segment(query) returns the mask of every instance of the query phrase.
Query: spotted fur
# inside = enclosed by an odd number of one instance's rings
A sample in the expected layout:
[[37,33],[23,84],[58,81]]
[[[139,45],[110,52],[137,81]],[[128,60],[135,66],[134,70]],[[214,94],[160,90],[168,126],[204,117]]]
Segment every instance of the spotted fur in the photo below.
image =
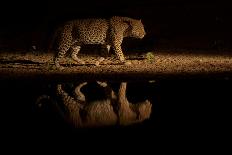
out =
[[112,47],[119,60],[124,63],[126,62],[121,47],[122,42],[124,37],[129,37],[142,38],[145,36],[145,32],[144,27],[141,20],[134,19],[127,17],[121,17],[115,16],[108,19],[83,19],[70,21],[64,24],[61,28],[60,32],[60,36],[58,40],[58,52],[56,57],[54,61],[57,68],[61,68],[60,61],[65,55],[70,48],[71,54],[72,59],[82,64],[86,63],[76,56],[80,50],[82,45],[89,44],[99,44],[106,48],[109,52],[111,46]]

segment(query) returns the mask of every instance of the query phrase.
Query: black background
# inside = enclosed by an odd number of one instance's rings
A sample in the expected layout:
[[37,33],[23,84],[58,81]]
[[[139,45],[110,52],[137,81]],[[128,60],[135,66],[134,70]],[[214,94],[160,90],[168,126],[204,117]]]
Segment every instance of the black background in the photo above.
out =
[[26,2],[20,1],[7,1],[1,5],[0,15],[1,19],[0,37],[1,41],[0,48],[2,49],[25,50],[36,44],[38,49],[45,50],[55,27],[59,24],[65,21],[79,18],[96,17],[107,18],[114,15],[127,16],[134,18],[142,19],[147,34],[142,43],[147,49],[151,50],[155,48],[164,48],[173,49],[177,48],[192,49],[231,49],[231,29],[232,23],[230,18],[232,13],[231,6],[227,1],[200,1],[168,0],[137,0],[133,1],[111,0],[100,0],[96,1],[92,0],[78,1],[63,0],[61,1],[30,1]]

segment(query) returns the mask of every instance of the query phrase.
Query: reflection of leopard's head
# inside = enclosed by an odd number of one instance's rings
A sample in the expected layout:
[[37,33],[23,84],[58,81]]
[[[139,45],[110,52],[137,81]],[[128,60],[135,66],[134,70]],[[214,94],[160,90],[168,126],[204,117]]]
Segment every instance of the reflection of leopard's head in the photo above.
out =
[[141,103],[138,103],[139,106],[138,107],[139,120],[142,120],[140,121],[147,119],[149,119],[151,114],[152,109],[152,105],[149,100],[147,100]]

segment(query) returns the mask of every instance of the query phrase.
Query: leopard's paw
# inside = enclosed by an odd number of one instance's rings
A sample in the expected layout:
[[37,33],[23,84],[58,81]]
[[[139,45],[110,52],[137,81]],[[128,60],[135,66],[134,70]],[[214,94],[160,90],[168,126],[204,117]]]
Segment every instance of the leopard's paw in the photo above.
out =
[[129,61],[125,61],[124,64],[125,65],[131,65],[133,64]]
[[105,60],[105,58],[101,57],[100,57],[98,61],[96,61],[95,65],[98,66],[99,66],[101,62]]

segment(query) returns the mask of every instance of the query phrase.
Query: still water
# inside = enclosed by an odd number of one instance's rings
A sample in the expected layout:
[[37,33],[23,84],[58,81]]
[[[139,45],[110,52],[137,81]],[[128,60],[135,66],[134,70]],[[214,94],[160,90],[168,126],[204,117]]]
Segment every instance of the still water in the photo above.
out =
[[[7,80],[1,81],[1,128],[4,134],[9,138],[14,140],[15,137],[25,138],[25,136],[30,136],[29,141],[37,141],[37,139],[44,139],[56,140],[64,138],[68,141],[73,140],[77,142],[90,141],[98,143],[97,141],[120,139],[125,143],[139,143],[153,145],[148,140],[156,143],[159,147],[156,151],[161,152],[165,152],[165,148],[170,145],[175,143],[176,140],[187,141],[198,140],[201,144],[202,138],[208,140],[220,137],[229,126],[229,117],[230,113],[229,106],[232,102],[230,89],[232,85],[232,81],[228,79],[216,80],[212,79],[196,79],[192,80],[180,79],[172,79],[148,81],[79,81],[60,83],[52,83],[41,81]],[[78,110],[77,106],[70,110],[64,104],[66,98],[80,101],[78,104],[86,110]],[[64,92],[57,96],[58,88]],[[119,106],[114,106],[120,103],[121,107],[121,112]],[[131,117],[126,114],[132,113]]]

